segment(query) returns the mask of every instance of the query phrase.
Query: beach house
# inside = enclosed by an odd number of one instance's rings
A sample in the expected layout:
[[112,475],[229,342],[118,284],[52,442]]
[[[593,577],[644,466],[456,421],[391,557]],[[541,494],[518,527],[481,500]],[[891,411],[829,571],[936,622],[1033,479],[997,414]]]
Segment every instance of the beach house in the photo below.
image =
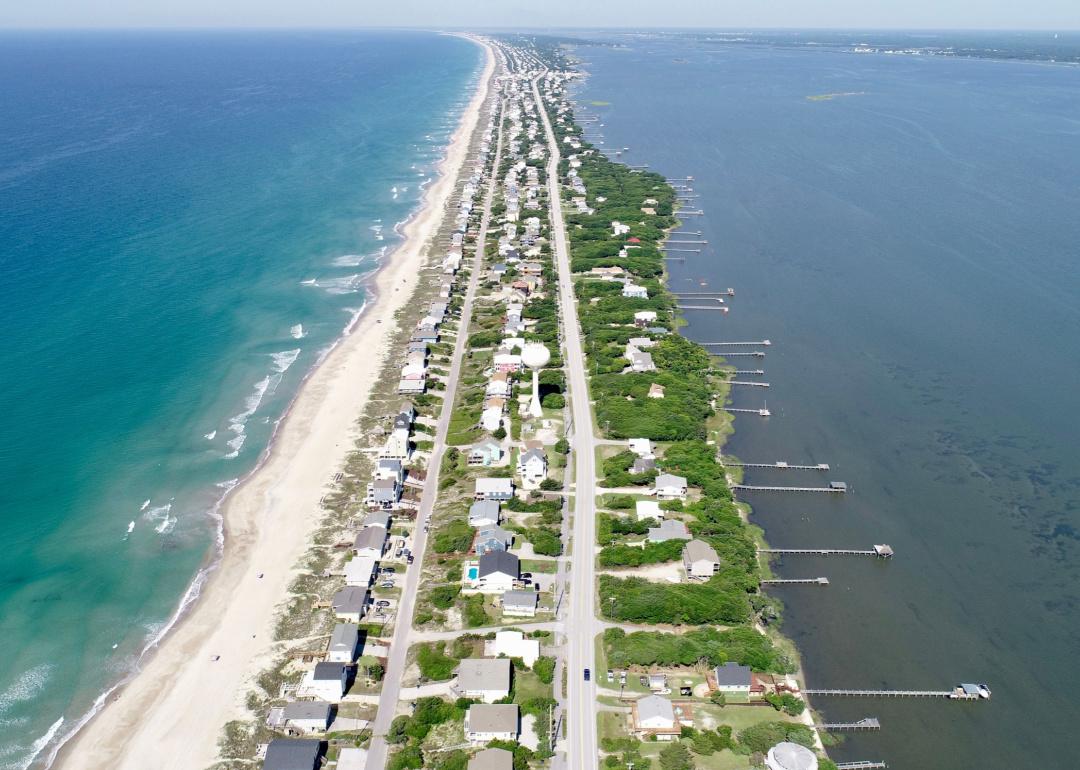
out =
[[477,500],[491,500],[506,501],[512,499],[514,492],[514,485],[512,479],[503,477],[495,477],[493,478],[479,478],[475,480],[475,493],[474,495]]
[[313,739],[294,739],[278,738],[273,740],[268,744],[264,760],[262,765],[264,770],[317,770],[321,765],[321,760],[325,750],[325,744],[321,741]]
[[628,440],[628,449],[642,459],[651,459],[655,458],[654,449],[651,440],[644,438],[632,438]]
[[522,631],[497,631],[493,640],[485,641],[485,654],[491,656],[504,656],[508,658],[520,658],[531,669],[540,655],[540,642],[535,639],[527,639]]
[[631,282],[628,282],[623,285],[621,295],[626,298],[631,298],[648,299],[648,294],[647,289],[643,286],[635,284]]
[[331,601],[331,607],[335,616],[340,620],[357,623],[362,619],[367,610],[370,600],[369,594],[367,590],[358,586],[347,586],[335,593]]
[[296,701],[285,704],[281,717],[281,727],[288,733],[294,735],[308,735],[324,733],[331,723],[332,707],[330,703],[322,701]]
[[474,743],[486,743],[493,740],[517,741],[519,733],[519,712],[517,704],[473,704],[467,710],[464,722],[465,739]]
[[651,355],[634,346],[627,344],[624,355],[629,361],[631,370],[638,373],[651,371],[655,371],[656,368]]
[[355,555],[361,557],[369,557],[377,560],[382,556],[387,536],[387,530],[382,527],[366,527],[359,532],[354,539],[353,550]]
[[501,594],[514,588],[520,574],[519,557],[504,551],[494,550],[479,556],[476,587],[481,593],[494,594]]
[[729,661],[721,666],[717,666],[712,673],[715,681],[717,691],[729,694],[741,694],[749,696],[752,683],[752,672],[750,667],[742,665]]
[[297,694],[302,697],[310,697],[331,703],[337,703],[341,701],[346,690],[348,678],[348,669],[344,664],[327,661],[316,663],[314,668],[306,673],[297,689]]
[[370,587],[374,581],[378,562],[375,558],[368,556],[355,557],[345,563],[344,568],[345,581],[347,586],[358,586],[364,588]]
[[645,311],[638,311],[634,313],[634,325],[640,328],[644,328],[655,322],[657,319],[657,311],[647,310]]
[[327,661],[331,662],[349,664],[354,662],[359,641],[359,635],[358,626],[353,623],[337,623],[333,630],[327,647]]
[[701,540],[694,539],[685,544],[682,554],[683,565],[689,578],[710,578],[720,570],[720,559],[716,551],[708,544]]
[[468,762],[467,770],[514,770],[514,756],[510,751],[500,748],[488,748],[479,752]]
[[538,595],[536,591],[530,590],[509,590],[502,593],[501,604],[504,615],[514,617],[535,617],[538,605]]
[[677,519],[665,519],[656,527],[650,527],[647,531],[647,540],[650,542],[665,542],[669,540],[690,540],[691,536],[684,522]]
[[685,477],[665,473],[660,475],[655,479],[654,490],[654,494],[658,500],[685,500],[687,492],[687,481]]
[[493,703],[507,696],[510,690],[512,668],[509,658],[488,659],[484,658],[471,658],[461,660],[453,687],[460,697],[478,699],[486,703]]
[[671,701],[659,695],[652,694],[641,698],[634,702],[632,709],[633,731],[640,736],[655,735],[657,740],[672,740],[681,730],[676,718],[675,710]]
[[539,448],[533,448],[519,455],[517,463],[517,473],[521,477],[523,486],[527,489],[536,487],[547,477],[548,463],[546,456],[543,450]]
[[635,503],[635,509],[637,520],[652,519],[662,521],[664,517],[661,508],[657,502],[650,500],[642,500]]
[[503,451],[500,445],[492,439],[484,439],[471,447],[467,456],[467,463],[471,466],[481,466],[488,467],[502,460]]
[[498,525],[501,521],[501,503],[497,500],[493,499],[475,500],[470,506],[468,516],[468,522],[469,526],[476,528],[490,527]]
[[474,544],[474,550],[479,556],[494,551],[504,551],[509,549],[513,542],[514,537],[513,533],[498,526],[489,526],[478,530]]

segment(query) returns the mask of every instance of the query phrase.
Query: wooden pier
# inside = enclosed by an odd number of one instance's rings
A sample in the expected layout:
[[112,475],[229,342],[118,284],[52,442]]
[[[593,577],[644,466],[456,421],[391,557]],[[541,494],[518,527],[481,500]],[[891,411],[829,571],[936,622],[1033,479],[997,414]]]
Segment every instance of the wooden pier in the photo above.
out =
[[828,463],[822,463],[814,465],[802,464],[793,464],[783,461],[778,461],[774,463],[747,463],[741,462],[721,461],[723,465],[734,467],[775,469],[796,470],[808,470],[827,471],[831,469]]
[[765,372],[764,370],[759,369],[757,370],[735,370],[734,373],[736,375],[759,376],[764,376]]
[[691,292],[687,291],[676,291],[670,292],[677,297],[698,296],[705,297],[730,296],[734,296],[735,293],[733,289],[729,288],[725,290],[711,291],[695,291]]
[[691,240],[667,240],[666,243],[683,244],[706,245],[708,244],[708,240],[704,239],[695,239]]
[[665,252],[686,253],[701,253],[702,249],[698,248],[698,249],[670,248],[666,246],[661,246],[660,250]]
[[855,722],[829,723],[815,725],[819,729],[833,732],[848,731],[876,731],[881,729],[880,721],[874,717],[867,717]]
[[870,770],[887,769],[887,764],[882,761],[853,761],[855,762],[836,763],[837,770]]
[[[732,490],[751,491],[790,492],[809,492],[843,494],[847,492],[847,485],[843,482],[830,482],[829,486],[823,487],[800,487],[778,486],[752,485],[732,485]],[[739,411],[733,409],[727,408],[727,411]]]
[[871,556],[881,558],[890,558],[895,555],[893,549],[887,544],[874,545],[872,549],[782,549],[766,548],[758,549],[758,553],[767,554],[828,556],[839,555],[862,556]]
[[990,699],[990,689],[984,685],[962,684],[955,687],[951,690],[918,690],[882,689],[803,689],[802,693],[809,696],[838,697],[888,698],[937,698],[966,701]]
[[720,353],[724,358],[739,357],[746,357],[765,358],[766,353],[762,351],[755,351],[753,352],[740,352]]
[[710,342],[699,342],[698,344],[705,346],[727,346],[734,347],[757,346],[769,347],[772,344],[770,340],[766,339],[765,340],[755,341],[732,341]]
[[761,585],[816,585],[829,585],[829,581],[827,577],[818,577],[816,578],[778,579],[766,579],[761,581]]
[[[755,409],[745,408],[739,408],[725,407],[725,411],[736,413],[756,414],[765,417],[771,416],[771,412],[766,408]],[[731,488],[737,488],[736,486]]]
[[669,235],[679,235],[700,236],[703,234],[702,231],[672,231]]
[[724,306],[691,305],[677,305],[677,308],[681,310],[703,310],[716,311],[728,313],[730,309]]
[[704,210],[686,210],[678,209],[675,213],[675,217],[690,216],[704,216]]
[[766,388],[770,388],[770,383],[766,382],[750,381],[738,381],[732,380],[727,382],[728,385],[737,386],[749,386]]

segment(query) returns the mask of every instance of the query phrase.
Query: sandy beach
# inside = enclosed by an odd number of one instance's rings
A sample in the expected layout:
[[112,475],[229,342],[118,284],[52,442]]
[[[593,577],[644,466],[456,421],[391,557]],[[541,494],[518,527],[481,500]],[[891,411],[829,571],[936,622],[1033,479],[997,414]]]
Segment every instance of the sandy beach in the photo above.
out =
[[395,313],[407,303],[417,288],[426,245],[436,234],[478,122],[495,64],[492,48],[485,45],[487,64],[440,167],[438,179],[428,188],[419,212],[403,228],[405,242],[390,255],[372,282],[370,303],[351,330],[306,381],[285,418],[265,463],[235,490],[224,505],[224,552],[219,565],[211,574],[197,602],[127,684],[113,694],[108,704],[57,755],[56,766],[71,770],[111,768],[204,769],[218,760],[217,743],[226,722],[249,716],[243,705],[250,681],[272,661],[275,610],[285,598],[297,565],[322,517],[319,504],[335,471],[342,467],[357,438],[356,425],[388,354]]

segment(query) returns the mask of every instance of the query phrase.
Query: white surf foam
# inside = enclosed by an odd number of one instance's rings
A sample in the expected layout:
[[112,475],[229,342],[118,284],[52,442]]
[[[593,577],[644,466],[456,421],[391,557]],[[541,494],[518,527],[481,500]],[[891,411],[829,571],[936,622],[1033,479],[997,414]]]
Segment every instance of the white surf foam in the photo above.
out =
[[57,719],[43,735],[33,742],[25,759],[19,764],[14,766],[22,770],[27,770],[42,751],[53,739],[60,729],[64,722],[64,717],[62,716]]
[[363,255],[351,254],[347,254],[333,260],[331,264],[336,267],[356,267],[363,263],[365,258]]
[[153,525],[156,532],[160,534],[167,534],[174,530],[177,521],[177,517],[171,515],[172,501],[164,505],[152,507],[143,514],[143,518]]
[[301,339],[305,337],[305,333],[304,328],[302,324],[296,324],[290,328],[290,334],[293,339]]
[[205,434],[204,433],[204,438],[208,440],[212,440],[216,437],[217,433],[216,429],[211,431]]
[[288,370],[297,359],[302,349],[297,349],[283,351],[271,354],[272,359],[275,372],[283,374]]
[[29,669],[17,677],[0,696],[0,716],[4,715],[16,704],[31,700],[43,691],[53,668],[53,664],[43,663]]
[[143,503],[140,508],[140,512],[145,511],[149,506],[151,502],[151,499],[146,499]]

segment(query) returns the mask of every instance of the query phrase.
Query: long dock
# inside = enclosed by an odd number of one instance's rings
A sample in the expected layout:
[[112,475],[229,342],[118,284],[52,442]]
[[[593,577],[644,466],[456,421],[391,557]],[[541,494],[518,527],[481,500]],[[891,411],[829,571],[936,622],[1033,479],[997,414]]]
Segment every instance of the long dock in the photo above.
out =
[[702,296],[706,297],[723,296],[734,296],[736,292],[731,288],[727,288],[726,290],[710,291],[673,291],[671,293],[678,297],[689,296]]
[[673,231],[669,234],[674,235],[681,235],[700,236],[703,234],[702,231]]
[[829,585],[829,581],[827,577],[819,577],[815,578],[803,578],[781,579],[766,579],[761,581],[761,585],[795,585],[799,584],[808,585],[812,584],[819,585]]
[[724,312],[725,313],[729,312],[729,308],[722,306],[692,305],[677,305],[677,308],[683,310],[704,310]]
[[746,357],[765,358],[766,353],[762,351],[755,351],[753,352],[732,352],[719,354],[725,358],[738,357]]
[[893,548],[886,544],[874,545],[872,549],[784,549],[764,548],[758,549],[758,553],[767,554],[829,556],[838,555],[863,556],[872,556],[880,558],[891,558],[894,554]]
[[[731,489],[745,491],[795,492],[809,492],[843,494],[847,492],[847,487],[845,483],[841,482],[830,482],[830,485],[826,487],[800,487],[778,486],[750,485],[732,485]],[[740,411],[730,408],[726,408],[727,411]]]
[[675,212],[675,217],[690,216],[704,216],[704,210],[682,210],[680,209]]
[[725,407],[724,410],[728,412],[736,413],[757,414],[764,417],[771,416],[771,412],[766,408],[755,409],[745,408],[739,408]]
[[881,729],[880,721],[875,717],[867,717],[855,722],[825,723],[816,725],[818,729],[835,732],[846,731],[876,731]]
[[730,341],[708,342],[699,342],[698,344],[705,346],[727,346],[736,347],[757,346],[768,347],[772,344],[770,340],[766,339],[765,340],[755,341]]
[[735,370],[734,373],[736,375],[759,376],[764,376],[765,372],[764,370],[759,369],[757,370]]
[[766,382],[750,381],[739,381],[731,380],[726,384],[733,386],[747,386],[767,388],[770,388],[770,383]]
[[989,699],[990,695],[989,689],[978,685],[959,685],[951,690],[918,690],[882,689],[803,689],[802,693],[806,695],[829,697],[899,698],[939,698],[955,700],[972,700]]
[[868,770],[887,769],[887,764],[882,761],[853,761],[855,762],[836,763],[837,770]]
[[826,471],[830,470],[829,464],[823,463],[812,465],[789,464],[783,461],[778,461],[774,463],[748,463],[740,462],[722,461],[723,465],[733,467],[756,468],[799,470],[809,470]]
[[701,249],[672,248],[671,248],[662,245],[660,249],[665,252],[686,253],[701,253]]

